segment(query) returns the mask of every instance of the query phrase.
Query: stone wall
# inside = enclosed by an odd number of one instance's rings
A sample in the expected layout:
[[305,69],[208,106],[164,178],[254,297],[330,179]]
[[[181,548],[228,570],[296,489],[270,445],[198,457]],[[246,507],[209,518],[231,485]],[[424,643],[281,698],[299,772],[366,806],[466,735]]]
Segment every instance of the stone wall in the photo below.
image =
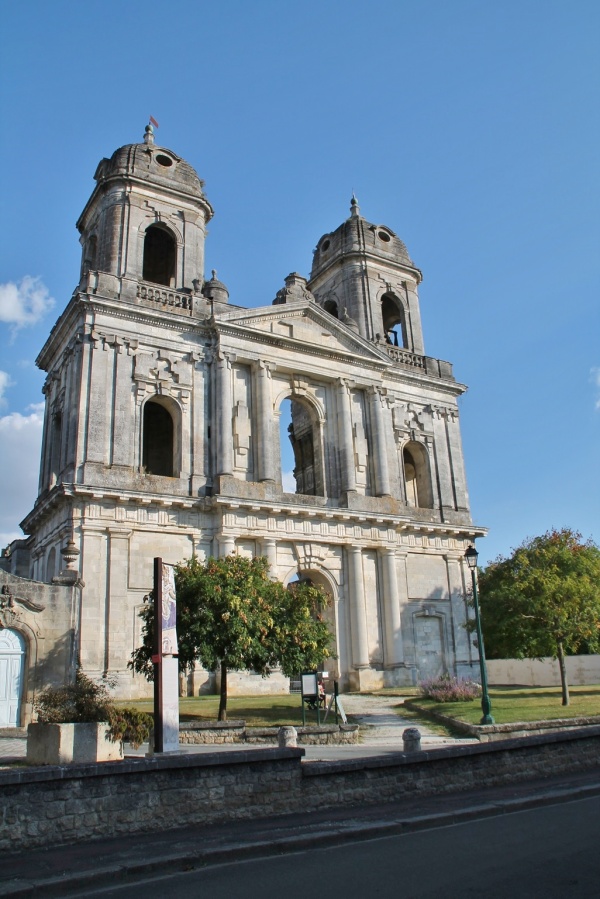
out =
[[[560,675],[558,663],[555,659],[547,658],[543,659],[525,659],[487,660],[488,681],[492,685],[558,686],[560,686]],[[600,684],[600,655],[566,656],[566,665],[568,682],[571,686],[595,684]]]
[[[219,722],[184,724],[180,725],[179,742],[183,744],[216,744],[241,743],[271,745],[278,745],[279,727],[247,727],[243,721],[232,721],[230,722]],[[359,725],[322,725],[318,726],[297,727],[297,742],[302,745],[333,745],[358,743],[359,735]]]
[[344,805],[353,806],[397,800],[406,795],[444,793],[562,773],[596,769],[600,773],[600,726],[565,733],[470,746],[452,747],[411,754],[397,753],[345,762],[314,762],[302,765],[303,749],[259,749],[230,753],[160,757],[94,765],[47,768],[19,768],[0,772],[0,849],[7,853],[45,845],[175,828],[183,826],[290,813]]

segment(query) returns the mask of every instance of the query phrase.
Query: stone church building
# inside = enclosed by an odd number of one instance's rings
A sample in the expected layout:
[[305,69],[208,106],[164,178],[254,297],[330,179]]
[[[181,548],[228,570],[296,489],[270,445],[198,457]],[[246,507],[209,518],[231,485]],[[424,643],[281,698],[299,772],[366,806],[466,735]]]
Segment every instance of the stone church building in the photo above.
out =
[[[235,553],[266,556],[276,577],[287,583],[301,576],[323,586],[331,598],[329,614],[337,658],[328,664],[343,690],[408,685],[436,673],[472,674],[478,657],[465,629],[468,573],[464,560],[465,547],[486,531],[471,524],[456,400],[466,388],[455,380],[451,364],[425,355],[418,296],[421,273],[392,229],[365,221],[353,197],[348,219],[318,240],[309,279],[293,273],[267,305],[249,309],[230,301],[226,286],[215,278],[204,280],[204,243],[213,210],[195,169],[169,149],[157,147],[149,125],[142,143],[124,146],[97,166],[94,190],[78,221],[82,251],[80,282],[36,360],[45,373],[45,418],[38,497],[8,562],[14,574],[68,591],[69,610],[61,612],[69,651],[94,678],[106,672],[117,677],[117,696],[148,694],[148,685],[126,668],[141,635],[138,613],[151,584],[153,556],[172,562]],[[40,614],[23,606],[11,629],[21,634],[24,670],[31,671],[36,628],[44,657],[56,644]],[[286,483],[282,441],[293,450],[295,491]],[[12,578],[8,591],[26,593],[29,580]],[[26,634],[18,622],[39,616]],[[200,672],[193,687],[197,691],[206,675]]]

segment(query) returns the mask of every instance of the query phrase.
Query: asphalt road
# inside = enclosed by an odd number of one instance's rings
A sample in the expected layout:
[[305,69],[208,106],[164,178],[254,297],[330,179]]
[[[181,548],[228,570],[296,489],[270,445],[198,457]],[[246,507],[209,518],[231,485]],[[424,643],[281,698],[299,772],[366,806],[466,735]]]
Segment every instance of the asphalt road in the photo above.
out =
[[370,899],[376,897],[399,899],[459,899],[474,896],[492,899],[567,899],[600,895],[600,796],[427,830],[337,846],[197,869],[179,875],[155,878],[113,889],[87,890],[77,895],[138,899],[208,897],[212,899],[264,899],[268,896],[284,896],[288,899]]

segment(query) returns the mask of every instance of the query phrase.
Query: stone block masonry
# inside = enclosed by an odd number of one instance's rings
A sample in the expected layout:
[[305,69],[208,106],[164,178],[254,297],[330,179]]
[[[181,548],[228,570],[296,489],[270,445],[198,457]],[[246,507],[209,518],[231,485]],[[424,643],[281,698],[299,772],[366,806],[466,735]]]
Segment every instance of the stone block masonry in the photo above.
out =
[[313,762],[302,764],[304,749],[260,749],[192,756],[177,756],[88,765],[14,769],[0,772],[0,850],[7,854],[45,845],[97,839],[116,835],[167,830],[190,825],[302,812],[344,805],[351,807],[398,800],[406,796],[456,792],[564,773],[597,770],[600,779],[600,725],[568,732],[478,745],[445,748],[412,754],[397,753],[345,762]]

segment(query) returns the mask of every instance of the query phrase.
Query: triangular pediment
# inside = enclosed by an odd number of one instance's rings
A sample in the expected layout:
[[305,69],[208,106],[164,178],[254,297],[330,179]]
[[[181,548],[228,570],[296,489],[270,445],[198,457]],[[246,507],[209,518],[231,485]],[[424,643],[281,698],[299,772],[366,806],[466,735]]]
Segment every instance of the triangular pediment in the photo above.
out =
[[373,344],[360,336],[351,328],[327,313],[316,303],[301,301],[252,309],[240,309],[218,316],[217,323],[235,330],[240,329],[255,336],[262,334],[267,339],[274,339],[325,354],[330,353],[342,354],[372,362],[390,364],[389,356]]

